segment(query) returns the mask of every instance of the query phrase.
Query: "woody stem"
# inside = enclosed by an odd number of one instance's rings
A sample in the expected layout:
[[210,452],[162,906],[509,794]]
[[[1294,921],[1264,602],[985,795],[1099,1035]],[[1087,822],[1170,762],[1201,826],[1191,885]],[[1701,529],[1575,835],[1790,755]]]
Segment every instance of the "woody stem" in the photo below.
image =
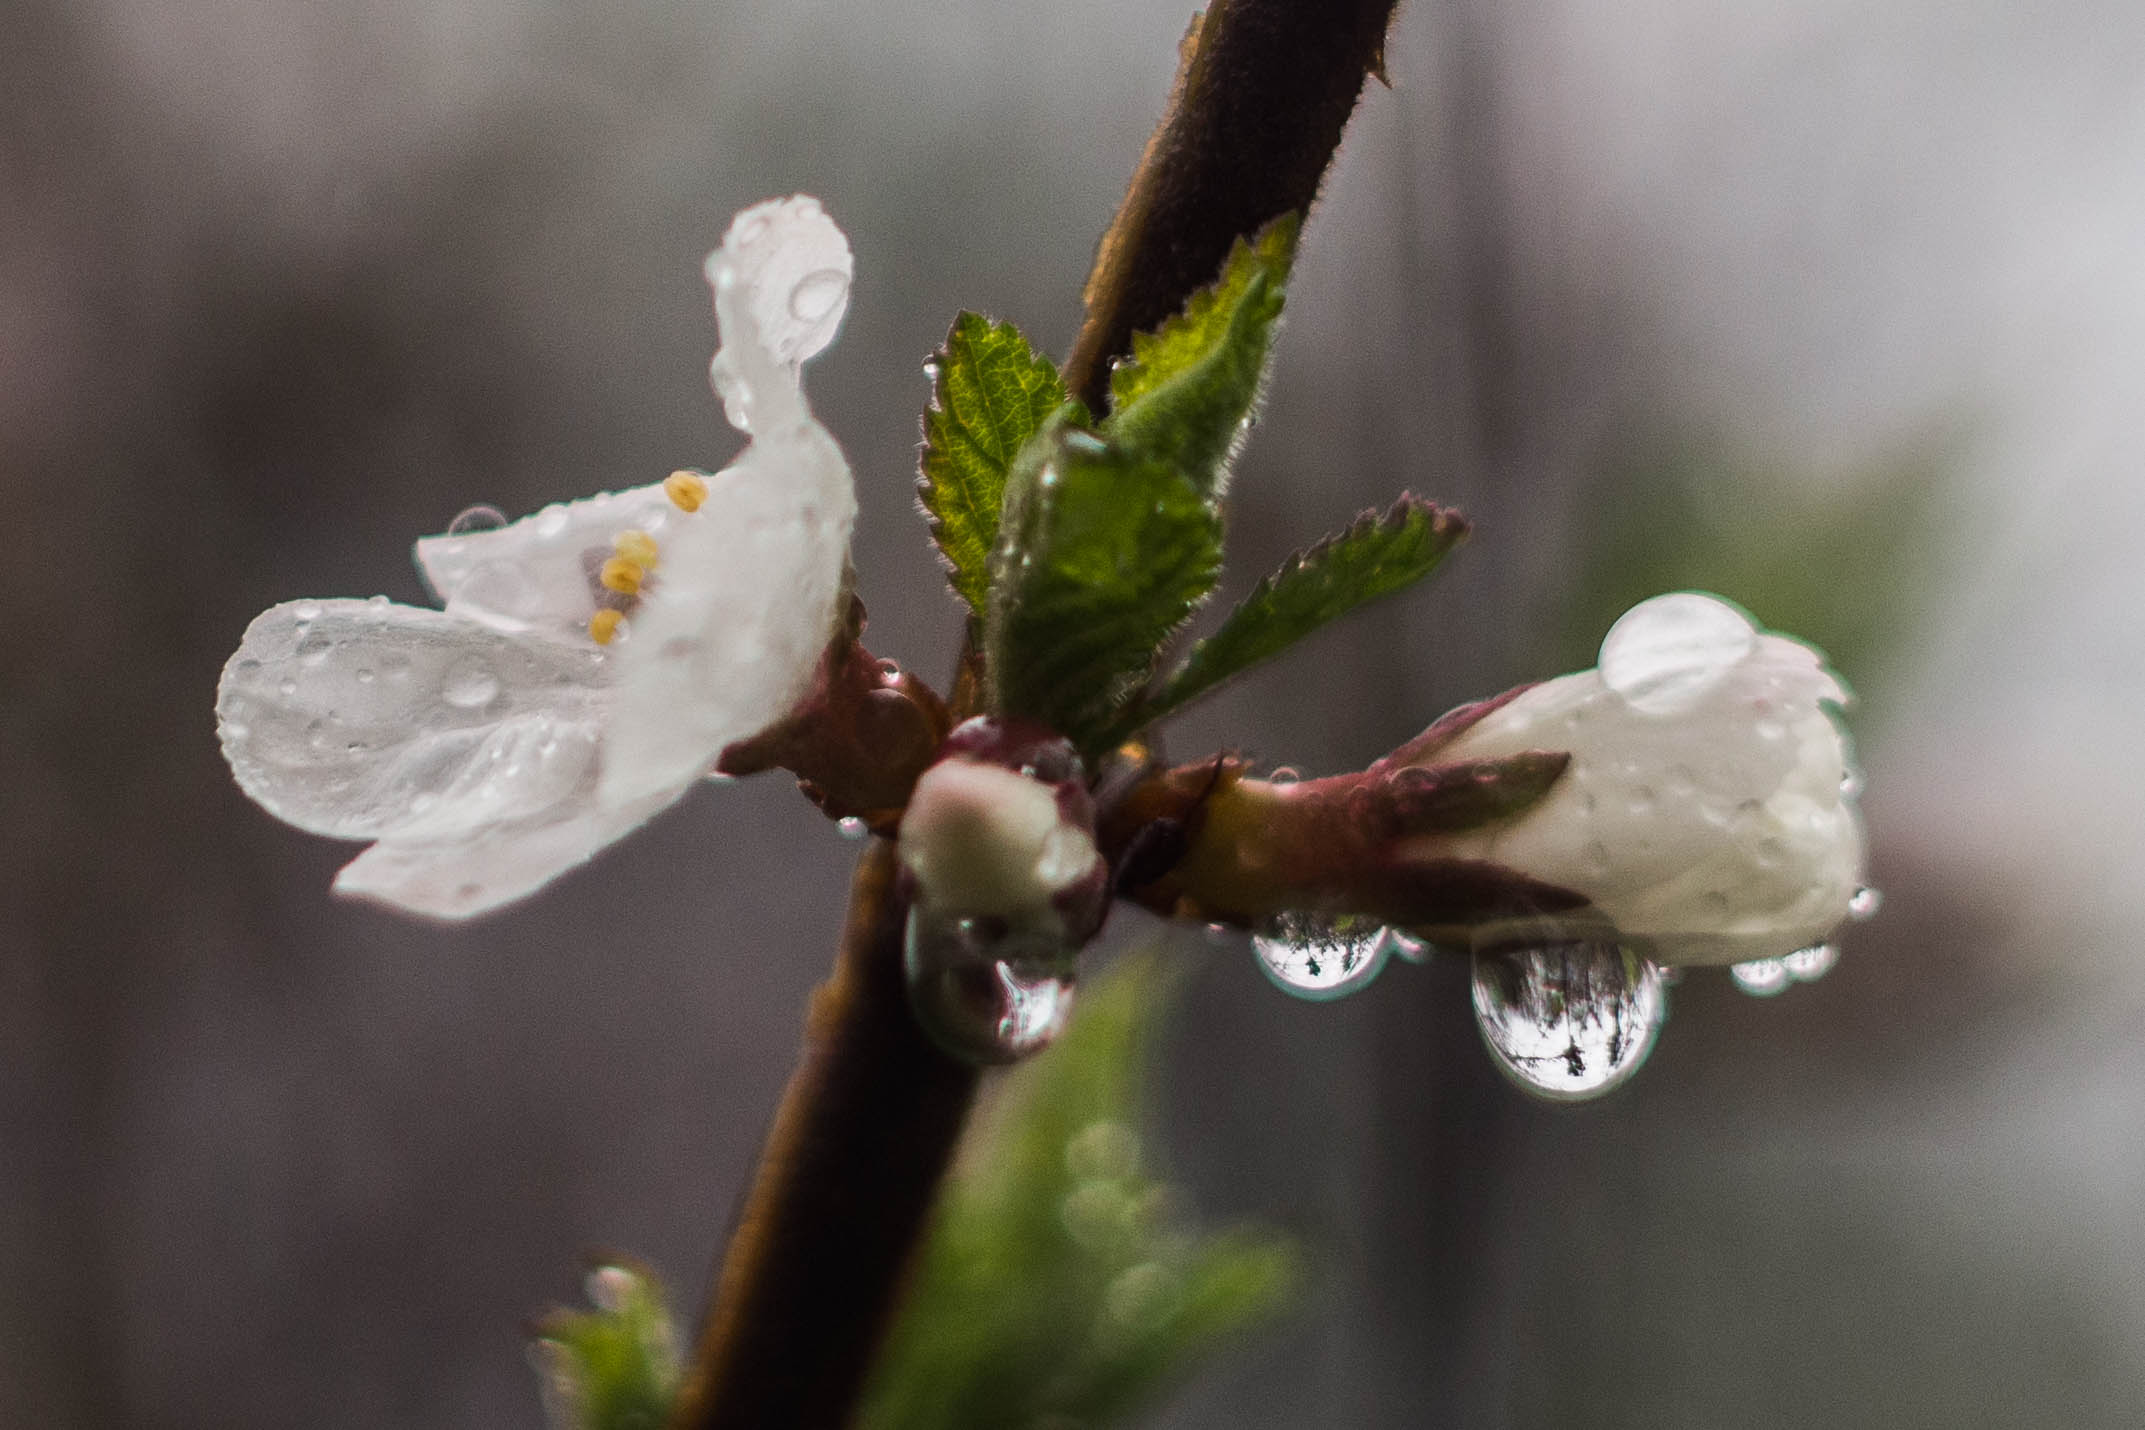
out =
[[[909,1013],[901,972],[902,907],[892,844],[877,840],[859,862],[834,972],[812,1001],[801,1062],[788,1087],[716,1281],[711,1307],[671,1421],[672,1430],[835,1430],[849,1423],[974,1095],[978,1075],[929,1044]],[[1101,248],[1086,291],[1088,315],[1065,369],[1069,387],[1100,411],[1110,362],[1128,351],[1132,332],[1153,328],[1216,274],[1234,239],[1311,205],[1368,74],[1381,70],[1383,39],[1397,0],[1216,0],[1187,37],[1175,91]]]

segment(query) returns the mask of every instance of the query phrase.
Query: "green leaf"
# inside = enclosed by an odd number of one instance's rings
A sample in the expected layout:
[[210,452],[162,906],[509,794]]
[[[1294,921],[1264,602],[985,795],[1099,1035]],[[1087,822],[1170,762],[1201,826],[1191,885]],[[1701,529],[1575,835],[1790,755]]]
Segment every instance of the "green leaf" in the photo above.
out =
[[589,1276],[589,1293],[597,1308],[590,1311],[560,1309],[547,1316],[537,1329],[547,1417],[554,1430],[662,1430],[677,1390],[681,1373],[671,1317],[661,1284],[651,1273],[635,1265],[611,1264],[597,1267]]
[[1429,575],[1468,531],[1467,523],[1458,514],[1406,493],[1386,513],[1365,512],[1350,528],[1290,557],[1278,571],[1262,580],[1213,635],[1197,643],[1161,689],[1129,715],[1142,725],[1167,715],[1257,663],[1275,655],[1327,623],[1367,603],[1400,590]]
[[1002,537],[995,559],[984,640],[993,709],[1039,721],[1069,737],[1086,754],[1098,752],[1120,708],[1150,679],[1157,649],[1177,630],[1218,580],[1222,553],[1221,521],[1201,490],[1168,462],[1124,449],[1075,427],[1069,404],[1024,451],[1009,483]]
[[1227,470],[1258,396],[1300,227],[1293,213],[1276,219],[1250,241],[1238,239],[1215,284],[1193,295],[1185,309],[1154,333],[1134,335],[1131,354],[1111,374],[1112,412],[1102,429],[1105,435],[1131,451],[1169,459],[1212,499],[1218,499],[1226,485]]
[[863,1430],[986,1430],[1069,1423],[1100,1427],[1146,1404],[1201,1359],[1282,1307],[1301,1273],[1295,1246],[1270,1232],[1244,1225],[1201,1236],[1181,1220],[1181,1198],[1155,1177],[1140,1135],[1154,1034],[1179,981],[1173,966],[1149,954],[1129,956],[1082,996],[1073,1024],[1056,1045],[1009,1076],[981,1111],[937,1211],[909,1297],[873,1372],[859,1423]]
[[932,359],[935,375],[932,406],[926,411],[918,491],[954,589],[980,618],[987,606],[990,554],[996,543],[1007,473],[1016,456],[1054,411],[1067,402],[1065,387],[1050,359],[1037,353],[1016,327],[964,311],[957,316],[943,347]]

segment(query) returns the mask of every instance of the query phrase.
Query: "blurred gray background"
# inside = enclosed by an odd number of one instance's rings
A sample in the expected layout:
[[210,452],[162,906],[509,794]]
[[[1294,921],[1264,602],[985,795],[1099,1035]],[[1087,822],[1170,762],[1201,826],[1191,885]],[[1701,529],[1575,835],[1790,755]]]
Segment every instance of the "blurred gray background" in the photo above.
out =
[[[1460,967],[1402,968],[1338,1006],[1288,1001],[1237,946],[1182,940],[1201,969],[1174,1033],[1162,1096],[1169,1159],[1207,1213],[1265,1215],[1313,1240],[1322,1271],[1299,1315],[1187,1387],[1154,1421],[1167,1426],[2133,1426],[2145,1419],[2145,977],[2136,940],[2145,619],[2134,550],[2145,506],[2145,13],[2132,3],[1412,0],[1310,230],[1267,410],[1235,490],[1231,588],[1405,485],[1463,506],[1479,532],[1441,580],[1330,633],[1181,724],[1180,754],[1228,743],[1319,773],[1361,763],[1460,699],[1585,662],[1609,618],[1653,589],[1700,583],[1828,646],[1855,685],[1882,911],[1825,982],[1764,1003],[1694,974],[1644,1076],[1598,1106],[1542,1109],[1500,1084],[1473,1040]],[[513,511],[726,458],[737,444],[704,385],[713,332],[698,262],[736,207],[798,189],[822,196],[857,249],[856,300],[810,391],[860,474],[859,566],[876,650],[940,674],[958,624],[910,501],[924,358],[962,305],[1013,318],[1062,353],[1092,249],[1166,94],[1186,5],[679,0],[0,0],[0,1425],[212,1427],[534,1426],[521,1319],[574,1293],[579,1255],[609,1245],[648,1256],[693,1304],[794,1053],[805,991],[825,970],[853,851],[777,777],[703,792],[532,903],[465,930],[429,927],[327,897],[343,847],[277,825],[231,786],[211,733],[215,675],[255,611],[296,595],[421,595],[408,544],[479,500]]]

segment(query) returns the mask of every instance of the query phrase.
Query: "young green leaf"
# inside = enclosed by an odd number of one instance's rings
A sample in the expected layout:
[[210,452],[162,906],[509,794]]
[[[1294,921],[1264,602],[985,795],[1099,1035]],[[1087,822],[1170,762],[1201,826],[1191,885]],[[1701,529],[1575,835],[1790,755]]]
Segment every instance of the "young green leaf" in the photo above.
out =
[[1262,580],[1213,635],[1197,643],[1159,691],[1129,714],[1143,724],[1167,715],[1257,663],[1275,655],[1327,623],[1379,597],[1396,592],[1430,574],[1469,530],[1457,513],[1404,493],[1386,513],[1365,512],[1350,528],[1290,557],[1278,571]]
[[1068,397],[1053,363],[1033,349],[1017,327],[964,311],[957,316],[941,351],[933,356],[934,398],[923,419],[924,435],[918,493],[955,590],[980,618],[986,608],[990,555],[996,542],[1006,478],[1015,456]]
[[1112,410],[1102,432],[1131,451],[1172,460],[1212,499],[1218,499],[1226,485],[1227,471],[1259,392],[1295,249],[1299,220],[1292,213],[1275,220],[1250,241],[1239,239],[1216,282],[1193,296],[1184,310],[1153,333],[1134,336],[1131,353],[1111,375]]
[[1166,461],[1120,448],[1074,426],[1068,413],[1046,425],[1016,465],[1009,487],[987,610],[984,642],[993,708],[1035,719],[1063,733],[1087,754],[1096,753],[1118,710],[1151,676],[1156,652],[1212,589],[1221,568],[1221,521],[1198,487]]
[[535,1361],[542,1376],[546,1411],[552,1430],[658,1430],[665,1422],[681,1376],[675,1335],[664,1290],[651,1272],[637,1266],[610,1264],[590,1272],[588,1288],[595,1310],[556,1310],[538,1325]]

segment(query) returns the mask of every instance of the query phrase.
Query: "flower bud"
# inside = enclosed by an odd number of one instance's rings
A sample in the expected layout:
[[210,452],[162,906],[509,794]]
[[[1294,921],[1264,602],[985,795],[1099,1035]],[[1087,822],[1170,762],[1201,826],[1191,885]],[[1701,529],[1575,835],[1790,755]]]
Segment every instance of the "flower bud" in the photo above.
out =
[[[1563,751],[1570,762],[1544,796],[1521,812],[1465,832],[1404,839],[1393,851],[1398,862],[1480,861],[1582,896],[1587,908],[1555,917],[1560,926],[1594,919],[1663,964],[1726,964],[1779,956],[1822,942],[1846,919],[1863,884],[1864,848],[1849,741],[1835,715],[1850,696],[1817,650],[1791,638],[1758,632],[1741,610],[1703,593],[1677,593],[1643,602],[1619,620],[1603,642],[1600,667],[1529,687],[1423,751],[1418,740],[1400,758],[1433,767],[1510,758],[1528,751]],[[1541,935],[1529,920],[1515,919],[1508,934],[1517,941]],[[1469,931],[1478,945],[1500,937],[1493,926]]]

